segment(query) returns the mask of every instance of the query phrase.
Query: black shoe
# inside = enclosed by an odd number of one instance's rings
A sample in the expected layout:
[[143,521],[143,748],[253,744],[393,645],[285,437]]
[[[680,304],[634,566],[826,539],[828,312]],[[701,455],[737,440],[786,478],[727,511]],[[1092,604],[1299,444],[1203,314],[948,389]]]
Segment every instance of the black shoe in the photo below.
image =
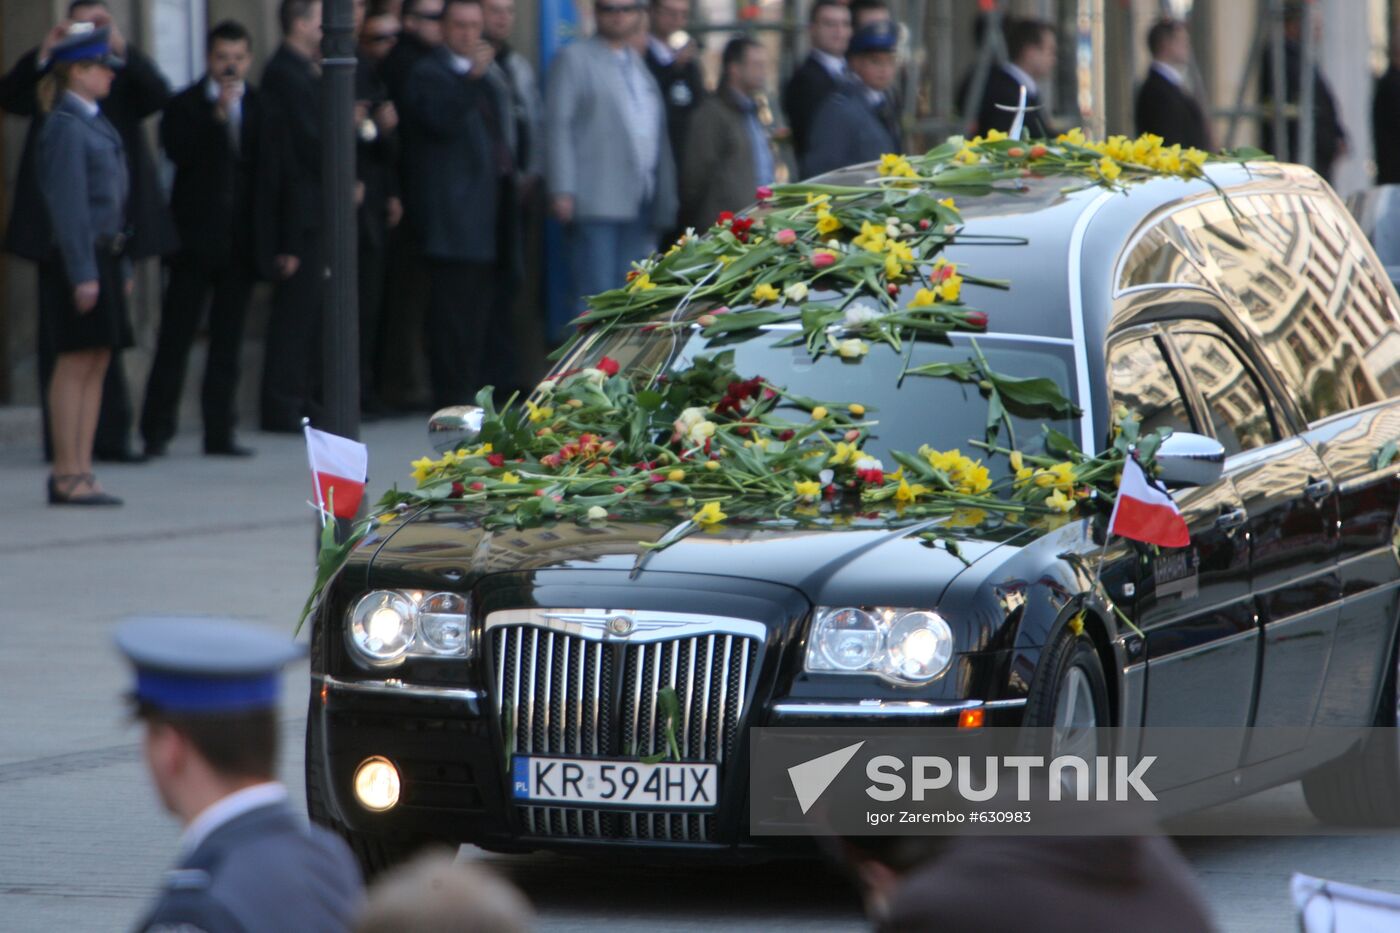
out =
[[92,474],[51,474],[48,479],[48,501],[50,505],[109,506],[119,506],[123,504],[122,499],[103,492],[92,492],[76,496],[73,490],[84,481],[90,482],[94,479]]
[[240,445],[230,440],[218,443],[205,442],[204,453],[209,456],[221,456],[241,458],[247,458],[255,456],[256,452],[254,449]]
[[163,441],[153,442],[147,441],[144,446],[144,454],[147,459],[153,459],[163,457],[168,454],[168,441]]
[[93,455],[95,460],[102,462],[133,464],[145,463],[149,457],[144,453],[124,448],[115,450],[95,450]]

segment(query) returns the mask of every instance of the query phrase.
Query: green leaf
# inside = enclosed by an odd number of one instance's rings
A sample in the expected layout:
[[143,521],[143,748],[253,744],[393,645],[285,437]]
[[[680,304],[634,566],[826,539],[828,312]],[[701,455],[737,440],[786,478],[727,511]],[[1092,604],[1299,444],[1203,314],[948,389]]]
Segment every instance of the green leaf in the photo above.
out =
[[1032,408],[1047,408],[1059,414],[1074,415],[1078,413],[1078,409],[1065,397],[1054,380],[1044,377],[1012,377],[993,372],[987,372],[988,378],[1002,395],[1011,402]]
[[1055,429],[1047,426],[1043,426],[1045,447],[1048,453],[1066,460],[1072,460],[1081,453],[1078,447],[1070,437]]
[[916,478],[931,480],[935,478],[935,472],[931,465],[923,458],[898,450],[891,452],[893,459],[907,470],[916,474]]
[[639,390],[636,396],[638,406],[645,411],[655,411],[661,407],[664,401],[664,396],[653,390]]
[[704,336],[709,336],[758,328],[767,325],[796,319],[800,313],[796,308],[781,310],[753,310],[729,313],[717,316],[715,322],[704,329]]

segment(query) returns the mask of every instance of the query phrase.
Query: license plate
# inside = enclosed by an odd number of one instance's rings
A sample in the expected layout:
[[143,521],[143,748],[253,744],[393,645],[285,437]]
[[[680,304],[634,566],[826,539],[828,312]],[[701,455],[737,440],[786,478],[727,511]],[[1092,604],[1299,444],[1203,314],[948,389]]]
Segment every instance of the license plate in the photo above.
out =
[[633,760],[580,759],[526,756],[515,756],[512,761],[513,796],[515,800],[560,805],[597,805],[630,808],[678,808],[711,809],[717,806],[718,765],[711,763],[665,762],[649,764]]

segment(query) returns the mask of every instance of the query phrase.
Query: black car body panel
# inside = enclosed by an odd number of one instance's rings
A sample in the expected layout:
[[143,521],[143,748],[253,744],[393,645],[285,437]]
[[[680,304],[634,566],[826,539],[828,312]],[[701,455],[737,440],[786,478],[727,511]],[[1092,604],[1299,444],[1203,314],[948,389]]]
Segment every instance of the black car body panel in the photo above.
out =
[[[802,715],[801,722],[901,721],[911,706],[948,711],[984,704],[990,724],[1017,724],[1046,646],[1080,608],[1108,678],[1112,723],[1121,726],[1368,725],[1373,721],[1393,659],[1400,600],[1400,467],[1377,464],[1377,450],[1400,437],[1400,364],[1375,349],[1400,339],[1396,294],[1330,189],[1309,170],[1283,165],[1211,166],[1211,182],[1164,180],[1135,185],[1126,195],[1093,187],[1066,192],[1060,179],[1030,179],[1025,190],[962,201],[968,231],[983,239],[950,246],[947,256],[983,276],[1011,278],[1009,292],[977,291],[992,332],[1073,352],[1072,396],[1084,411],[1076,440],[1088,451],[1104,445],[1116,396],[1114,368],[1148,360],[1127,382],[1165,381],[1162,413],[1179,428],[1218,437],[1230,453],[1220,481],[1175,493],[1193,535],[1189,554],[1162,556],[1114,539],[1107,547],[1087,519],[1049,530],[954,531],[960,558],[916,536],[931,524],[863,521],[817,528],[776,521],[692,535],[658,550],[650,550],[686,513],[595,527],[568,525],[487,531],[469,507],[426,509],[373,531],[332,584],[314,621],[312,729],[333,815],[355,832],[452,839],[505,850],[631,845],[693,852],[748,849],[745,729],[790,721],[794,709],[865,710],[859,719]],[[725,702],[708,755],[721,763],[721,806],[709,815],[576,813],[515,805],[509,796],[506,697],[521,685],[510,659],[542,658],[531,628],[484,630],[493,612],[586,608],[723,617],[762,626],[706,655],[727,685],[704,692]],[[957,651],[949,672],[923,687],[899,686],[875,677],[808,673],[803,663],[812,611],[819,606],[890,606],[937,610],[953,628]],[[469,593],[475,654],[463,661],[409,659],[389,672],[365,668],[346,651],[343,619],[360,594],[381,588]],[[1246,739],[1203,757],[1177,778],[1203,805],[1296,777],[1346,749]],[[657,647],[652,655],[580,643],[547,635],[588,686],[586,663],[610,664],[615,708],[593,716],[645,716],[624,694],[634,663],[638,696],[648,665],[694,662],[699,647]],[[369,754],[389,757],[404,773],[404,801],[387,815],[357,807],[349,788],[354,767]],[[634,755],[623,730],[584,751],[602,756]],[[858,182],[872,173],[867,167],[831,175],[834,183]],[[1108,598],[1129,614],[1144,636],[1117,621]],[[583,731],[558,741],[577,749]]]

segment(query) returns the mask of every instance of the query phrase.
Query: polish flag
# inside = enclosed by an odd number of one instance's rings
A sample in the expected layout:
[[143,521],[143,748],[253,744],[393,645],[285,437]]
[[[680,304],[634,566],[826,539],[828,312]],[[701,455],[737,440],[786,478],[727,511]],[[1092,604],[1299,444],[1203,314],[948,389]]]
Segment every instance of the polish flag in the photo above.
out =
[[364,494],[367,477],[367,447],[359,442],[315,429],[307,425],[305,429],[309,462],[315,484],[318,506],[324,515],[328,502],[332,502],[336,518],[353,519],[357,513]]
[[1188,527],[1178,508],[1168,493],[1148,480],[1137,460],[1129,458],[1125,463],[1115,504],[1110,520],[1109,533],[1139,541],[1165,547],[1186,547],[1190,542]]

